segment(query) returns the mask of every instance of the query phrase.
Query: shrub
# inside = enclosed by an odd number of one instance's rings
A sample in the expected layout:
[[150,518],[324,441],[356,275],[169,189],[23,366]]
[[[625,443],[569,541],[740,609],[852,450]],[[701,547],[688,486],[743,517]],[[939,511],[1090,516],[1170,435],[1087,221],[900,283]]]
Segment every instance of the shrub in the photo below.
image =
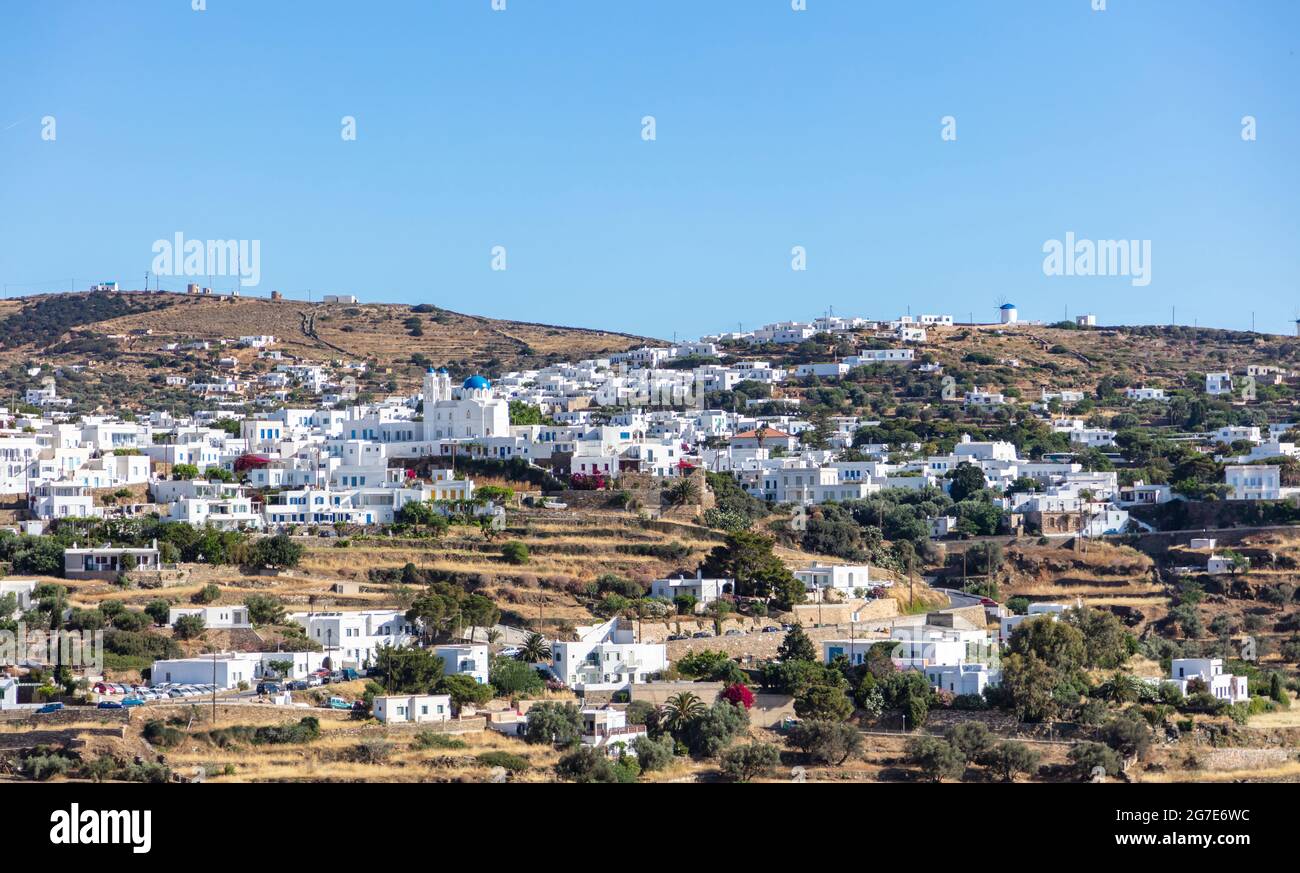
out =
[[909,740],[907,744],[907,753],[910,760],[919,767],[923,774],[933,782],[940,782],[944,778],[958,778],[964,773],[966,763],[962,753],[948,742],[934,737],[924,736]]
[[838,766],[850,758],[860,753],[862,746],[862,734],[857,728],[844,722],[811,720],[796,724],[788,733],[787,738],[791,745],[814,759]]
[[481,764],[488,767],[500,767],[511,772],[523,772],[528,770],[531,766],[527,758],[518,754],[502,751],[492,751],[478,754],[476,760]]
[[999,743],[986,752],[981,761],[986,766],[993,772],[1001,776],[1004,781],[1011,782],[1017,773],[1033,773],[1037,771],[1041,755],[1023,743],[1012,741],[1005,741]]
[[754,742],[749,744],[728,749],[721,754],[721,771],[724,777],[733,782],[747,782],[756,777],[769,774],[780,762],[779,750],[772,744]]
[[640,768],[635,759],[627,756],[621,757],[617,762],[611,761],[604,751],[588,746],[579,746],[561,757],[555,768],[556,773],[561,779],[581,783],[626,783],[635,782],[640,772]]
[[426,730],[416,734],[412,742],[413,748],[424,750],[429,749],[463,749],[467,747],[467,743],[463,740],[447,734]]
[[1120,760],[1115,751],[1103,744],[1092,742],[1082,742],[1073,746],[1067,754],[1072,768],[1080,780],[1091,781],[1104,775],[1113,776],[1120,772]]
[[670,736],[665,735],[655,739],[648,737],[638,737],[632,741],[631,748],[642,770],[647,772],[664,769],[670,764],[674,755],[674,742]]
[[511,541],[504,544],[501,548],[501,554],[503,559],[508,563],[514,565],[520,565],[527,564],[530,559],[529,549],[526,544],[518,541]]

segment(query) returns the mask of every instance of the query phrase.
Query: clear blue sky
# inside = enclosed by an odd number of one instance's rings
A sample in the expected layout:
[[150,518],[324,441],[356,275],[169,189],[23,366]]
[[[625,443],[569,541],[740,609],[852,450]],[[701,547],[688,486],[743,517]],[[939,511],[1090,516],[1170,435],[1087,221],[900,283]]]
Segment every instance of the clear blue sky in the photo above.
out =
[[[261,293],[349,292],[374,302],[425,302],[478,314],[682,337],[826,311],[886,318],[906,309],[990,320],[1000,297],[1014,301],[1028,320],[1094,311],[1102,323],[1167,322],[1175,304],[1178,322],[1244,328],[1292,333],[1299,303],[1300,5],[1292,0],[1108,0],[1106,12],[1092,12],[1089,0],[807,0],[808,11],[792,12],[789,0],[516,0],[497,13],[487,0],[316,3],[213,0],[199,13],[185,0],[7,2],[0,23],[0,278],[14,295],[113,278],[139,288],[158,238],[261,240]],[[1044,277],[1042,245],[1070,231],[1085,239],[1151,239],[1152,283],[1139,289],[1122,277]],[[1258,141],[1241,140],[1241,116],[1257,117]],[[492,246],[507,247],[508,270],[490,270]],[[941,141],[941,117],[957,118],[957,142]],[[790,249],[806,246],[808,270],[790,270]],[[657,141],[641,140],[642,116],[656,116]],[[342,116],[357,118],[357,141],[340,138]],[[55,116],[57,140],[41,140],[41,118]]]

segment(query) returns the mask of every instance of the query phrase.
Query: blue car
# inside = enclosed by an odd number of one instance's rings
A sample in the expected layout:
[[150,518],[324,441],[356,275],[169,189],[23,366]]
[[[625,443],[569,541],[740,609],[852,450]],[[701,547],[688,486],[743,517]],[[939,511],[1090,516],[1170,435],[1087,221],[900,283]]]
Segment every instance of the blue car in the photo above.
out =
[[122,703],[111,701],[103,701],[98,704],[97,708],[102,710],[117,709],[125,708]]
[[48,714],[62,711],[66,706],[60,702],[52,702],[40,707],[37,711],[38,714]]
[[126,698],[121,701],[121,706],[125,708],[140,706],[144,705],[145,701],[140,698]]

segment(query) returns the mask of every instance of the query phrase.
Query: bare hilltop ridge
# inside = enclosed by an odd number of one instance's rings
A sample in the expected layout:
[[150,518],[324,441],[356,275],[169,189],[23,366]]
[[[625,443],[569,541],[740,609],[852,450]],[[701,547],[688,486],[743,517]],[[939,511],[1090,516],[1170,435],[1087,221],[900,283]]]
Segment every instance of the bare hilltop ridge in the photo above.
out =
[[174,405],[192,391],[168,391],[166,376],[180,376],[192,383],[214,368],[270,370],[274,362],[259,361],[239,348],[241,337],[275,336],[275,347],[286,359],[310,362],[348,360],[371,365],[359,388],[383,391],[391,382],[404,390],[416,384],[425,365],[497,372],[614,353],[656,341],[616,332],[481,317],[459,313],[432,305],[329,302],[157,292],[74,292],[0,300],[0,366],[5,367],[5,389],[19,393],[33,382],[26,372],[38,365],[65,369],[60,373],[81,384],[60,392],[79,401],[77,388],[83,389],[88,410],[111,398],[116,402]]
[[[19,395],[53,373],[74,411],[89,412],[110,406],[186,409],[204,398],[191,385],[209,384],[222,372],[245,378],[271,371],[285,360],[306,363],[358,363],[355,388],[360,394],[415,390],[426,366],[447,367],[455,375],[479,372],[489,375],[608,355],[664,341],[619,332],[480,317],[426,304],[359,303],[346,296],[335,302],[159,292],[95,292],[38,295],[0,300],[0,373],[6,393]],[[927,342],[915,345],[916,363],[932,365],[890,385],[897,401],[941,399],[944,384],[959,397],[971,390],[999,390],[1007,399],[1035,403],[1044,392],[1139,386],[1198,392],[1208,372],[1264,367],[1288,368],[1300,362],[1300,340],[1288,336],[1188,326],[1079,326],[1073,322],[931,326]],[[722,340],[715,344],[721,359],[768,359],[775,367],[845,358],[866,349],[911,346],[885,331],[864,330],[815,335],[799,343],[759,343]],[[240,338],[272,336],[280,358],[267,360]],[[1261,383],[1263,405],[1291,405],[1285,386]],[[688,355],[675,359],[673,367],[707,365],[715,359]]]

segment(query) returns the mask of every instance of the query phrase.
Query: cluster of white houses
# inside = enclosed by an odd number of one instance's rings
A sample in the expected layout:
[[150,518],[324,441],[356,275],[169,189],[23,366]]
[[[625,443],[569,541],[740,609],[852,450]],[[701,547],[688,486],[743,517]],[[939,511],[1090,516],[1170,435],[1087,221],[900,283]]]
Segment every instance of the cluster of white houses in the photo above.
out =
[[[223,342],[172,343],[209,351],[226,346],[248,349],[276,364],[251,394],[255,405],[267,407],[249,414],[243,402],[216,400],[212,410],[181,419],[159,410],[140,420],[71,415],[59,401],[56,380],[46,374],[27,399],[38,413],[0,414],[0,493],[26,495],[35,531],[47,519],[155,512],[170,520],[223,529],[276,530],[298,525],[386,525],[410,501],[467,501],[473,497],[473,481],[442,469],[425,481],[412,481],[397,464],[418,457],[518,459],[553,472],[615,480],[630,471],[669,478],[699,468],[732,474],[751,495],[776,503],[804,505],[861,498],[886,488],[947,487],[946,475],[963,463],[979,468],[988,487],[1006,493],[1000,508],[1052,533],[1109,534],[1131,528],[1128,508],[1176,499],[1167,484],[1120,484],[1113,473],[1090,473],[1068,459],[1027,460],[1012,443],[963,440],[948,454],[924,456],[919,445],[852,445],[859,428],[878,423],[849,415],[833,417],[810,449],[805,438],[814,425],[799,409],[798,396],[783,397],[785,383],[841,377],[858,367],[888,365],[941,373],[943,367],[920,356],[930,330],[952,328],[951,315],[929,314],[879,321],[829,315],[806,322],[778,322],[760,328],[504,374],[494,384],[480,375],[454,381],[445,369],[428,368],[420,392],[348,406],[348,373],[364,372],[366,364],[336,361],[329,365],[284,359],[273,336],[243,336]],[[1206,449],[1250,443],[1249,452],[1226,458],[1225,490],[1229,499],[1268,500],[1291,496],[1273,459],[1296,456],[1288,422],[1266,427],[1231,427],[1195,436]],[[1082,390],[1045,390],[1032,408],[1079,449],[1111,449],[1117,433],[1059,413],[1060,406],[1084,400]],[[853,344],[866,335],[871,341],[840,357],[782,368],[748,353],[802,342],[823,333]],[[760,385],[762,396],[730,409],[708,407],[709,393]],[[978,407],[997,407],[1016,401],[992,387],[944,398]],[[104,490],[149,484],[149,504],[97,500]],[[549,424],[511,425],[509,405],[516,400],[539,408]],[[176,471],[193,467],[202,475],[215,468],[239,475],[241,484],[177,478]],[[1133,402],[1164,401],[1164,388],[1134,384],[1124,394]],[[1207,374],[1206,393],[1231,391],[1232,373]],[[288,390],[316,395],[320,403],[300,408],[287,405]],[[1246,379],[1279,378],[1280,371],[1263,366],[1247,368]],[[936,536],[951,532],[953,519],[932,519]],[[1002,324],[1017,322],[1014,304],[998,310]],[[217,375],[204,383],[212,392],[232,376]],[[1035,482],[1034,491],[1009,492],[1026,479]]]

